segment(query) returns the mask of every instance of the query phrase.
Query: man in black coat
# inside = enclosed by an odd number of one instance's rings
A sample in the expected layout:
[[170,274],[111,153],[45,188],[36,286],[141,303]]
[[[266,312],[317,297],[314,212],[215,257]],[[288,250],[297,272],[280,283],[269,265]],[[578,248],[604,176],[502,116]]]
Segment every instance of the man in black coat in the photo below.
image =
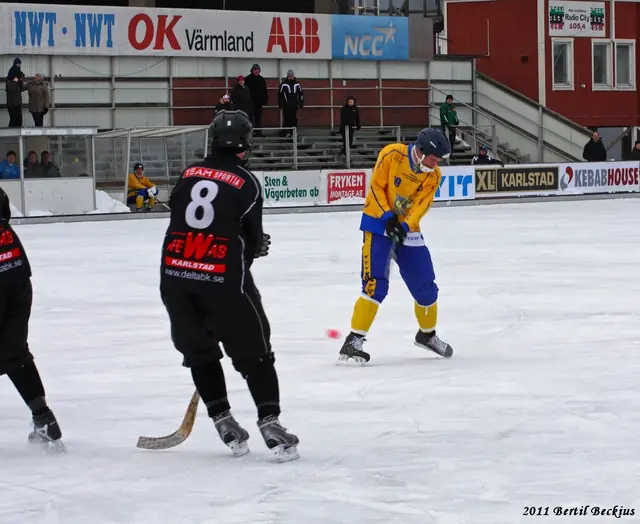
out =
[[304,107],[304,95],[302,87],[300,83],[296,78],[293,70],[288,70],[287,76],[280,85],[279,94],[279,106],[282,110],[283,120],[283,126],[285,129],[280,133],[284,136],[292,135],[290,128],[296,128],[298,123],[297,116],[298,109]]
[[360,130],[361,128],[359,110],[357,106],[355,97],[351,96],[348,96],[344,105],[341,109],[340,132],[343,139],[343,146],[339,154],[346,154],[346,148],[347,142],[346,129],[348,129],[348,140],[349,148],[352,149],[355,130]]
[[588,162],[603,162],[607,160],[607,153],[605,147],[600,138],[599,132],[595,131],[592,136],[592,138],[585,146],[583,152],[583,158]]
[[245,77],[241,75],[237,77],[238,83],[233,88],[231,94],[231,100],[233,105],[233,109],[243,111],[248,116],[251,121],[253,121],[253,105],[249,89],[245,84]]
[[472,160],[471,165],[500,165],[504,166],[503,162],[498,159],[493,157],[489,154],[487,146],[481,144],[478,155],[474,156]]
[[263,107],[268,104],[268,92],[265,79],[261,75],[261,69],[259,64],[254,64],[252,68],[249,76],[245,78],[245,84],[248,88],[251,94],[253,109],[253,123],[256,136],[262,136],[262,117]]

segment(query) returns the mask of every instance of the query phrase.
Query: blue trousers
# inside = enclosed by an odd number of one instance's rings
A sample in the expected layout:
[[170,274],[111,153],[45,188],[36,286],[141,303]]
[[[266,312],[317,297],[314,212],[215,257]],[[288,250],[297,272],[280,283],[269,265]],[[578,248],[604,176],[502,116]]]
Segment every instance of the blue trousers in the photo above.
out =
[[438,288],[435,282],[435,274],[429,250],[425,244],[421,233],[410,233],[402,246],[395,246],[388,237],[364,231],[362,254],[362,289],[363,293],[380,304],[387,295],[389,287],[389,275],[390,263],[393,258],[398,265],[401,276],[414,299],[420,306],[429,306],[435,303],[438,297]]
[[134,204],[136,203],[136,199],[138,196],[142,196],[144,200],[145,201],[149,200],[150,197],[148,189],[139,189],[134,192],[130,192],[128,193],[127,204]]

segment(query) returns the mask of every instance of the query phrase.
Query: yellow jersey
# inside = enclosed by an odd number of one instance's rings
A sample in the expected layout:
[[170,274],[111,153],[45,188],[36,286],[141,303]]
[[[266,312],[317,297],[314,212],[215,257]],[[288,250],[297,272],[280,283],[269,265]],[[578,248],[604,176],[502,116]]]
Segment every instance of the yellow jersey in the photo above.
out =
[[420,232],[419,223],[432,205],[435,195],[440,186],[442,174],[438,167],[428,172],[422,172],[418,167],[413,165],[411,154],[414,146],[397,143],[388,145],[380,152],[373,172],[370,186],[366,198],[361,221],[360,229],[371,233],[384,234],[387,220],[396,214],[409,232]]
[[154,186],[154,184],[149,181],[144,175],[138,178],[135,173],[130,173],[128,177],[128,193],[134,193],[141,189],[146,189]]

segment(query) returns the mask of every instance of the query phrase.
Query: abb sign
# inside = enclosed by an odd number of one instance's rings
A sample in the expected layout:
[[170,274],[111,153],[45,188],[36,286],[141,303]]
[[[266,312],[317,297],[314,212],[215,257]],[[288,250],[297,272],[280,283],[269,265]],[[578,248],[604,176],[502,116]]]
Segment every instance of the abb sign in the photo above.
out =
[[[312,17],[303,18],[274,16],[271,23],[266,52],[271,54],[276,47],[284,54],[297,54],[301,53],[310,54],[316,54],[320,49],[319,23],[317,19]],[[283,30],[286,26],[287,31]]]
[[355,198],[360,199],[365,199],[366,195],[367,175],[366,171],[347,171],[343,172],[327,172],[327,201],[330,203],[338,200]]

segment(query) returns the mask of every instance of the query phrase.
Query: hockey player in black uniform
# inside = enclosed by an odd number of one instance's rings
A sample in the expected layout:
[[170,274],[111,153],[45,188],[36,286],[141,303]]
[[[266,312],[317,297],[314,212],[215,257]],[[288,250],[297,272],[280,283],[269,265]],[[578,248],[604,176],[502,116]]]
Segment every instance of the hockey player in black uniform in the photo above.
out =
[[248,453],[248,432],[242,428],[231,414],[221,360],[220,342],[236,370],[245,378],[258,411],[257,425],[267,445],[281,461],[297,459],[298,438],[280,425],[279,385],[270,342],[270,327],[250,271],[253,259],[268,255],[270,237],[263,232],[262,219],[263,198],[260,184],[254,175],[244,167],[249,152],[252,129],[251,122],[243,111],[222,111],[216,114],[210,128],[211,146],[210,156],[186,169],[172,192],[170,199],[171,217],[163,245],[161,269],[161,295],[170,319],[172,340],[177,350],[183,354],[183,366],[190,368],[194,383],[223,442],[238,456]]
[[65,451],[61,440],[61,430],[53,413],[47,405],[43,384],[28,345],[28,326],[32,303],[31,271],[29,261],[19,238],[9,223],[11,216],[9,199],[6,193],[0,187],[0,375],[7,375],[12,382],[32,413],[34,429],[29,436],[29,442],[46,444],[49,449],[56,451]]

